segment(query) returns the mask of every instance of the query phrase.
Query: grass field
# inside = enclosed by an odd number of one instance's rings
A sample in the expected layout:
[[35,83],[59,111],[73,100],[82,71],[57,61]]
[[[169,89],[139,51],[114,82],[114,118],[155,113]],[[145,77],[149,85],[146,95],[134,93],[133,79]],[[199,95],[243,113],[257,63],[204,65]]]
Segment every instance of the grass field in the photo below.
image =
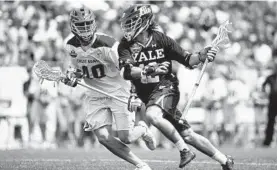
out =
[[[121,160],[113,155],[104,148],[92,149],[88,151],[81,149],[68,150],[64,149],[50,150],[18,150],[0,151],[0,170],[6,170],[18,169],[23,170],[40,170],[44,169],[51,170],[133,170],[135,167]],[[277,170],[277,149],[266,149],[262,148],[256,149],[223,148],[222,148],[221,150],[229,154],[234,156],[236,165],[236,170]],[[133,148],[134,152],[143,159],[151,166],[153,170],[177,170],[179,162],[179,154],[176,149],[168,150],[161,150],[149,151],[141,149]],[[185,170],[221,170],[220,166],[214,161],[196,151],[197,157],[190,165],[185,168]]]

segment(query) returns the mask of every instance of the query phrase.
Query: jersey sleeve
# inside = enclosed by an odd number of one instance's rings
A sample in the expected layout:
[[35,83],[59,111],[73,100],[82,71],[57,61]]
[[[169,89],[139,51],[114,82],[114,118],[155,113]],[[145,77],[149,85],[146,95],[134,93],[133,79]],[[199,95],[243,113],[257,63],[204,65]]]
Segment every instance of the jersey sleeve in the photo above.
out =
[[187,67],[190,68],[192,68],[189,63],[190,58],[191,54],[191,53],[185,50],[176,43],[176,41],[175,41],[169,37],[161,33],[159,33],[161,36],[162,44],[164,47],[168,57],[172,60],[175,60]]
[[126,43],[127,42],[121,42],[118,46],[117,53],[118,51],[119,63],[120,69],[130,64],[133,64],[134,63],[134,59],[130,56],[132,55]]
[[119,62],[117,53],[117,49],[115,52],[115,49],[104,47],[102,48],[103,52],[103,57],[106,62],[113,64],[119,69]]
[[114,48],[114,46],[116,46],[117,41],[112,37],[103,33],[96,32],[98,33],[96,33],[97,35],[97,39],[101,42],[101,46],[105,46],[107,47]]

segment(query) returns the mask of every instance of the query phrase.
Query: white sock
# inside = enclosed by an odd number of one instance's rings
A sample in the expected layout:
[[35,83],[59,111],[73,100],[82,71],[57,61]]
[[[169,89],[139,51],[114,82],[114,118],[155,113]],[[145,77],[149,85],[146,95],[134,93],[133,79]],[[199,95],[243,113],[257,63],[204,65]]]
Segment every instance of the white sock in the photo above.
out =
[[216,152],[212,157],[212,158],[221,164],[224,164],[222,165],[226,164],[227,160],[227,159],[226,155],[222,154],[220,151],[216,151]]
[[179,140],[179,141],[175,143],[175,145],[178,149],[179,151],[183,151],[184,149],[189,150],[190,150],[187,145],[183,140]]

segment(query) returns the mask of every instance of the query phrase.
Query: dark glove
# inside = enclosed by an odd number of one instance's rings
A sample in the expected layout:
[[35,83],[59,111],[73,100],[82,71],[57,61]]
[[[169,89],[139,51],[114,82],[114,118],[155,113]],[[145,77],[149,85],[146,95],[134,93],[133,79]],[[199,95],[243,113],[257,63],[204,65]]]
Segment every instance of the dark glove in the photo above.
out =
[[215,47],[207,47],[205,48],[199,52],[199,59],[201,62],[205,62],[206,58],[207,58],[209,62],[215,61],[214,60],[216,55],[219,49]]
[[139,111],[142,105],[142,101],[139,99],[135,93],[132,93],[130,97],[129,96],[128,105],[128,109],[130,112]]
[[66,85],[70,86],[71,87],[76,87],[78,83],[78,79],[74,77],[68,78],[70,77],[66,77],[65,80],[64,78],[62,82]]
[[77,69],[69,68],[66,72],[67,77],[72,78],[70,77],[79,78],[83,78],[84,76],[83,72],[81,71],[83,70]]

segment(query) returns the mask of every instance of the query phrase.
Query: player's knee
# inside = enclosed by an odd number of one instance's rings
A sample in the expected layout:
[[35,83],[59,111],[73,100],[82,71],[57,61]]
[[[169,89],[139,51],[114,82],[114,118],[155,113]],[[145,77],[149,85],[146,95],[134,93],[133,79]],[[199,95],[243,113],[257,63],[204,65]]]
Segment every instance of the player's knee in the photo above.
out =
[[126,136],[124,137],[120,137],[120,139],[123,143],[127,144],[131,144],[132,142],[132,140],[130,136]]
[[192,143],[194,138],[194,134],[195,132],[190,128],[188,129],[187,129],[182,132],[181,133],[182,136],[186,143]]
[[110,134],[106,134],[102,133],[103,134],[98,134],[97,136],[99,143],[104,144],[108,144],[110,141]]
[[157,106],[151,106],[147,108],[146,112],[146,116],[147,118],[150,122],[150,123],[155,125],[159,123],[162,118],[163,120],[163,114],[161,109]]
[[128,144],[132,143],[133,139],[132,140],[133,136],[132,133],[133,135],[133,129],[129,129],[131,130],[124,130],[118,131],[118,137],[123,143]]

